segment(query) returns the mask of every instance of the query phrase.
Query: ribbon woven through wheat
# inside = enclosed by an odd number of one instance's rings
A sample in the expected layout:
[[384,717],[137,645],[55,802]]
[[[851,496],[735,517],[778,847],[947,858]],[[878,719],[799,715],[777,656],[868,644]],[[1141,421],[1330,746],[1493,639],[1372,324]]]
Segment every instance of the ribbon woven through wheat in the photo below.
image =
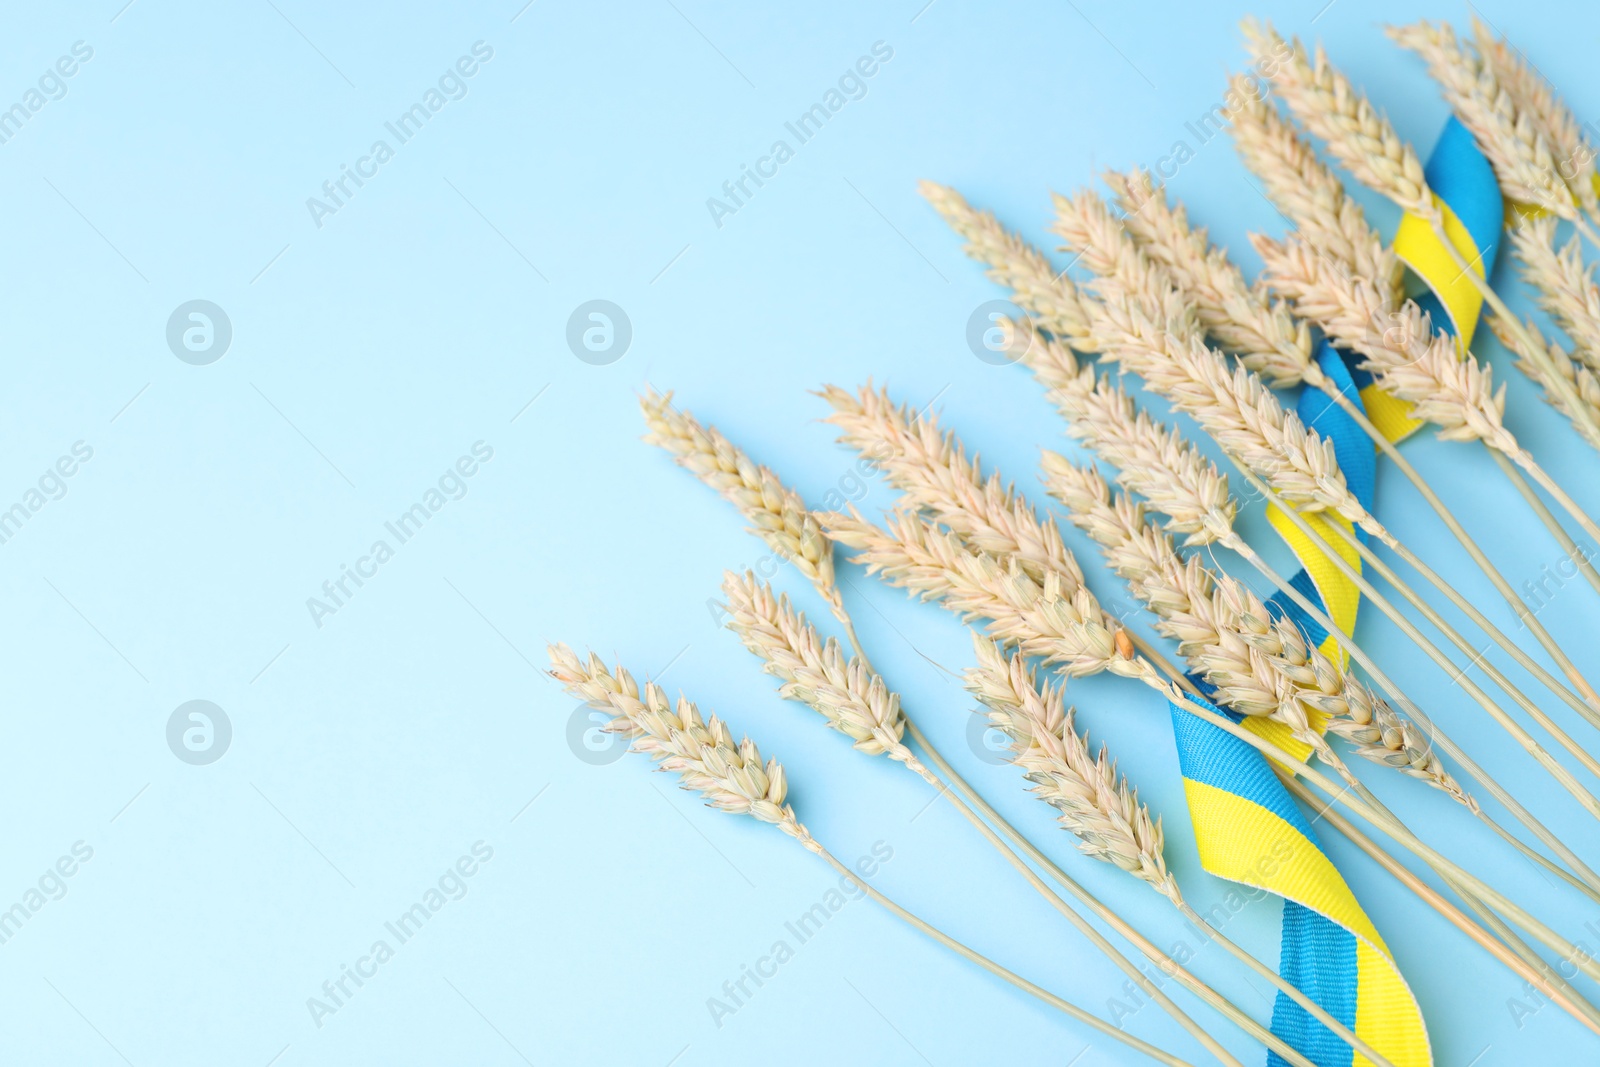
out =
[[[1212,874],[1275,893],[1285,899],[1280,972],[1399,1067],[1423,1067],[1433,1061],[1418,1006],[1382,940],[1264,757],[1251,747],[1175,706],[1171,708],[1188,803],[1203,867]],[[1426,166],[1427,181],[1440,201],[1450,239],[1469,263],[1487,277],[1498,249],[1505,211],[1493,171],[1464,126],[1451,118]],[[1436,324],[1470,344],[1483,299],[1426,222],[1408,214],[1396,234],[1394,249],[1414,273],[1414,297]],[[1353,632],[1361,597],[1356,586],[1290,518],[1272,508],[1269,519],[1303,565],[1290,583],[1346,633]],[[1302,421],[1333,442],[1348,486],[1370,512],[1374,502],[1376,451],[1363,429],[1322,391],[1303,387],[1296,403]],[[1399,441],[1419,428],[1407,405],[1382,392],[1358,366],[1359,358],[1322,342],[1315,356],[1323,373],[1360,406],[1388,440]],[[1281,994],[1274,1007],[1272,1029],[1322,1067],[1360,1067],[1368,1062]],[[1282,592],[1269,601],[1337,662],[1345,662],[1334,638]],[[1310,750],[1280,724],[1253,715],[1243,725],[1303,759]],[[1306,520],[1358,570],[1361,560],[1324,525],[1344,519],[1314,514]],[[1280,1067],[1282,1060],[1269,1052],[1268,1067]]]

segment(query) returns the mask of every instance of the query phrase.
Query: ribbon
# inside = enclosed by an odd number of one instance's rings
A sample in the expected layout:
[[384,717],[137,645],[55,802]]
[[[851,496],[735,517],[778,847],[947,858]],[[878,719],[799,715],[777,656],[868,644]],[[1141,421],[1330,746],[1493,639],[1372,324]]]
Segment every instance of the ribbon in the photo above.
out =
[[[1217,876],[1271,892],[1285,899],[1279,973],[1398,1067],[1429,1067],[1433,1060],[1419,1008],[1384,943],[1264,756],[1250,745],[1172,705],[1171,710],[1185,790],[1202,866]],[[1487,278],[1498,248],[1505,209],[1492,169],[1465,127],[1451,117],[1424,169],[1444,218],[1446,234],[1471,269]],[[1393,248],[1414,274],[1411,295],[1439,328],[1453,332],[1465,353],[1481,310],[1480,292],[1425,221],[1408,213],[1396,233]],[[1268,519],[1303,565],[1289,583],[1346,633],[1354,632],[1360,591],[1311,538],[1274,507]],[[1373,509],[1376,453],[1364,430],[1320,390],[1302,389],[1296,409],[1304,423],[1332,442],[1347,483],[1364,508]],[[1407,405],[1378,389],[1355,357],[1322,342],[1314,355],[1320,367],[1391,442],[1402,440],[1420,427]],[[1272,1030],[1321,1067],[1360,1067],[1369,1063],[1281,992],[1274,1006]],[[1283,592],[1269,599],[1269,607],[1295,621],[1311,642],[1341,665],[1345,655],[1333,637]],[[1280,724],[1246,716],[1243,726],[1303,760],[1311,750]],[[1307,514],[1304,520],[1358,572],[1360,559],[1329,524],[1351,525],[1337,515]],[[1282,1059],[1269,1051],[1268,1067],[1283,1067]]]

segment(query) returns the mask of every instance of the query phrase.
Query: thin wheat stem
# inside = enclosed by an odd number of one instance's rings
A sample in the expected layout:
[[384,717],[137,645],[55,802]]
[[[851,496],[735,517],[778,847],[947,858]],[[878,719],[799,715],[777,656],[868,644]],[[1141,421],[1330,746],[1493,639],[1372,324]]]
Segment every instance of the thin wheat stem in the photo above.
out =
[[[1212,989],[1174,962],[1148,939],[1081,886],[989,804],[943,756],[908,714],[905,718],[906,732],[943,779],[961,796],[945,795],[987,838],[1017,864],[1012,848],[1019,850],[1122,937],[1215,1010],[1293,1063],[1300,1064],[1305,1058]],[[1218,933],[1218,942],[1319,1019],[1322,1024],[1356,1048],[1378,1067],[1387,1062],[1356,1035],[1298,989]],[[872,666],[854,631],[853,623],[845,623],[851,646],[870,671]],[[1010,848],[998,841],[974,812],[983,815],[1010,843]]]
[[1591,586],[1600,592],[1600,575],[1591,560],[1591,554],[1580,547],[1513,463],[1502,454],[1491,451],[1492,456],[1510,481],[1548,528],[1562,548],[1567,558],[1572,560],[1584,575]]
[[1590,518],[1535,460],[1525,450],[1519,449],[1517,453],[1511,456],[1511,460],[1519,466],[1565,510],[1576,520],[1587,536],[1600,544],[1600,525]]
[[[1241,1067],[1222,1046],[1163,993],[1155,983],[1044,883],[940,777],[918,760],[900,740],[911,727],[897,697],[863,655],[847,660],[834,640],[825,641],[806,617],[749,572],[742,576],[728,571],[722,584],[728,613],[727,626],[764,664],[764,671],[781,679],[781,696],[807,705],[822,715],[830,727],[852,738],[858,751],[885,756],[904,765],[954,805],[1039,894],[1205,1048],[1225,1064]],[[1213,1002],[1234,1022],[1249,1017],[1213,991]],[[1164,972],[1175,974],[1182,969],[1163,953],[1149,956]],[[1097,913],[1112,914],[1086,891],[1078,889],[1080,899],[1091,900]],[[1179,980],[1197,991],[1203,984],[1184,971]]]
[[1430,737],[1431,741],[1448,755],[1475,781],[1576,872],[1584,881],[1591,893],[1600,893],[1600,875],[1591,870],[1571,849],[1450,738],[1346,632],[1335,623],[1322,607],[1314,603],[1245,544],[1241,555],[1310,617],[1338,640],[1340,644]]
[[[1237,1067],[1244,1066],[1162,992],[1152,979],[1123,955],[1079,913],[1067,905],[999,835],[935,773],[924,769],[920,775],[955,807],[995,850],[1002,854],[1017,872],[1083,935],[1220,1062]],[[1203,1001],[1258,1040],[1265,1040],[1270,1032],[1141,936],[1135,945],[1151,962],[1196,994]],[[1134,929],[1074,882],[1075,895],[1081,900],[1095,900],[1094,913],[1125,938]],[[932,750],[926,739],[918,730],[911,735],[932,761]],[[1273,1051],[1294,1055],[1294,1050],[1285,1045]]]
[[1438,852],[1395,821],[1335,784],[1313,768],[1225,717],[1189,700],[1177,686],[1156,677],[1153,668],[1146,683],[1167,695],[1169,700],[1205,721],[1230,733],[1324,791],[1342,805],[1434,869],[1442,877],[1453,881],[1552,950],[1567,955],[1585,974],[1600,980],[1600,965],[1542,922],[1484,882]]
[[1458,908],[1396,860],[1303,784],[1279,769],[1278,776],[1288,790],[1305,804],[1318,812],[1321,818],[1399,881],[1432,905],[1450,922],[1499,961],[1554,1001],[1570,1014],[1600,1035],[1600,1021],[1594,1008],[1574,992],[1562,993],[1553,983],[1566,985],[1565,981],[1540,959],[1537,966],[1526,962],[1486,933]]
[[[1531,660],[1523,665],[1554,693],[1588,718],[1600,707],[1600,697],[1559,645],[1516,593],[1505,578],[1421,475],[1394,444],[1372,424],[1362,408],[1328,381],[1322,390],[1364,429],[1380,450],[1392,460],[1451,531],[1506,601],[1581,693],[1582,699],[1589,702],[1588,711],[1573,702],[1578,696],[1571,695],[1540,666]],[[1515,644],[1495,627],[1485,630],[1502,648],[1515,649]],[[1489,453],[1504,465],[1508,462],[1497,450],[1490,448]]]
[[[1428,604],[1398,578],[1392,568],[1354,533],[1333,523],[1338,537],[1353,549],[1436,628],[1469,657],[1469,668],[1474,663],[1482,668],[1487,676],[1579,762],[1589,772],[1600,777],[1600,762],[1555,722],[1545,711],[1513,685],[1495,665],[1451,626]],[[1597,724],[1594,712],[1575,700],[1571,705],[1593,724]],[[1401,548],[1398,553],[1415,567],[1421,563]]]
[[1161,1062],[1180,1066],[1184,1061],[1163,1053],[1008,971],[906,911],[864,883],[828,853],[799,820],[787,801],[788,775],[777,759],[763,759],[755,743],[747,737],[736,743],[726,723],[714,715],[703,716],[695,704],[683,695],[674,704],[659,686],[648,682],[642,688],[623,667],[609,668],[592,653],[585,661],[564,645],[550,645],[551,676],[589,706],[612,716],[604,730],[630,739],[630,750],[650,757],[661,770],[678,773],[682,789],[702,794],[710,807],[733,814],[746,815],[774,827],[808,851],[823,858],[889,910],[946,947],[1101,1032],[1155,1056]]
[[[1225,1063],[1238,1063],[1229,1053],[1162,994],[1149,977],[1122,956],[1098,931],[1051,890],[1016,852],[1005,843],[964,797],[970,787],[959,788],[963,795],[958,797],[935,775],[927,778],[1025,879],[1078,929],[1108,956],[1218,1059]],[[1174,977],[1201,1000],[1252,1036],[1299,1065],[1305,1058],[1216,991],[1186,970],[1052,863],[1046,872],[1170,977]],[[952,784],[958,776],[908,718],[908,732],[929,759]]]
[[1462,688],[1470,695],[1593,816],[1600,819],[1600,802],[1580,782],[1463,672],[1457,672],[1454,663],[1446,656],[1355,569],[1344,559],[1343,555],[1256,475],[1241,465],[1239,469],[1255,488],[1275,504],[1309,537],[1313,539],[1340,571],[1353,581],[1367,598],[1382,610],[1436,663],[1455,676]]
[[[952,938],[899,905],[866,882],[829,852],[819,846],[814,851],[840,874],[850,879],[870,898],[906,923],[943,946],[1023,991],[1103,1034],[1169,1067],[1194,1067],[1189,1063],[1131,1035],[1012,972]],[[1236,1062],[1229,1058],[1223,1062]]]

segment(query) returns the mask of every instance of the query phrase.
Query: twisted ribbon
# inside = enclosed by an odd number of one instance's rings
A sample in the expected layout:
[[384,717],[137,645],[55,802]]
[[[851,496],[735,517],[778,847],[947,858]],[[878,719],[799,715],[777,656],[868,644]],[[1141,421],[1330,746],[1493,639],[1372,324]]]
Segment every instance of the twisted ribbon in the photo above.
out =
[[[1185,791],[1203,868],[1216,876],[1271,892],[1285,899],[1279,972],[1397,1067],[1430,1067],[1431,1051],[1421,1013],[1391,954],[1264,756],[1239,739],[1173,705],[1171,709]],[[1465,127],[1451,117],[1424,168],[1444,216],[1446,233],[1471,268],[1486,278],[1498,249],[1505,208],[1492,170]],[[1408,214],[1398,229],[1392,247],[1415,274],[1413,297],[1439,327],[1450,329],[1467,349],[1481,308],[1481,294],[1424,220]],[[1354,632],[1360,592],[1315,542],[1276,509],[1269,509],[1269,520],[1303,566],[1289,582],[1346,633]],[[1349,488],[1369,511],[1373,508],[1376,453],[1364,430],[1320,390],[1302,388],[1296,407],[1302,421],[1332,442]],[[1407,405],[1378,389],[1353,356],[1322,341],[1315,355],[1319,366],[1391,442],[1401,440],[1419,428]],[[1274,1006],[1272,1030],[1320,1067],[1360,1067],[1369,1063],[1281,992]],[[1331,636],[1282,592],[1269,600],[1335,662],[1344,663],[1343,651]],[[1248,716],[1245,727],[1303,760],[1310,747],[1291,738],[1285,726]],[[1361,563],[1353,549],[1334,535],[1329,523],[1350,524],[1338,516],[1307,514],[1303,518],[1358,571]],[[1268,1067],[1284,1067],[1281,1058],[1269,1051]]]

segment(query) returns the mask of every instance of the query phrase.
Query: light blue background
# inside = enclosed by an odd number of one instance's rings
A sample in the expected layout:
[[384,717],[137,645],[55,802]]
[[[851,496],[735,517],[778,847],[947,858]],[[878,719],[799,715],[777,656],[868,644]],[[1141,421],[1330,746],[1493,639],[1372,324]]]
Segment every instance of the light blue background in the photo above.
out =
[[[0,1058],[9,1064],[498,1064],[1125,1063],[1130,1056],[947,955],[866,903],[852,903],[720,1029],[705,1006],[833,884],[820,864],[765,828],[706,811],[635,757],[593,766],[568,747],[572,702],[539,673],[548,639],[597,649],[694,696],[788,764],[797,812],[847,862],[885,842],[880,888],[1009,965],[1100,1012],[1123,984],[923,786],[891,765],[857,755],[774,688],[706,609],[725,567],[752,564],[764,551],[725,504],[640,441],[635,393],[653,381],[818,500],[850,471],[808,389],[876,377],[906,401],[937,400],[954,429],[1036,498],[1037,448],[1061,446],[1060,425],[1025,372],[980,363],[962,340],[972,308],[999,295],[914,191],[918,177],[946,180],[1044,244],[1051,189],[1071,190],[1104,166],[1153,165],[1181,138],[1198,150],[1170,187],[1254,271],[1244,235],[1282,227],[1220,137],[1201,147],[1186,130],[1242,62],[1235,5],[894,3],[756,6],[686,1],[330,7],[326,4],[109,2],[9,6],[0,42],[1,106],[82,39],[95,55],[0,151],[6,226],[0,265],[0,506],[9,506],[80,439],[95,455],[0,551],[5,717],[0,907],[9,906],[80,839],[94,855],[0,951]],[[1594,1055],[1596,1041],[1552,1007],[1514,1023],[1519,983],[1339,840],[1329,844],[1414,984],[1442,1065],[1522,1064]],[[994,802],[1163,945],[1184,934],[1167,905],[1118,872],[1080,859],[1011,772],[969,751],[962,627],[845,567],[848,599],[870,649],[917,718]],[[1445,115],[1421,69],[1384,41],[1376,23],[1465,10],[1340,0],[1258,6],[1287,31],[1315,34],[1425,152]],[[1083,720],[1166,820],[1168,859],[1198,906],[1220,902],[1227,887],[1198,871],[1163,706],[1131,684],[1098,678],[1072,686]],[[1582,849],[1596,836],[1442,675],[1368,610],[1361,637],[1455,735]],[[1477,449],[1419,438],[1406,448],[1520,586],[1559,554]],[[1598,919],[1420,785],[1373,773],[1373,787],[1575,939]],[[717,228],[704,203],[879,40],[894,58],[756,197]],[[1481,11],[1531,55],[1585,119],[1600,112],[1591,15],[1495,1]],[[494,57],[343,209],[314,226],[305,202],[481,39]],[[347,605],[316,627],[305,603],[480,440],[495,456]],[[311,998],[479,840],[494,858],[336,1014],[313,1023]],[[1487,339],[1479,345],[1509,382],[1512,426],[1589,508],[1600,511],[1594,459]],[[1501,622],[1511,615],[1386,468],[1378,511]],[[568,314],[594,297],[625,307],[635,338],[620,362],[589,366],[565,346]],[[186,365],[164,343],[168,314],[196,297],[225,308],[235,339],[219,363]],[[219,763],[190,767],[166,747],[167,717],[191,698],[224,707],[235,735]],[[1542,614],[1592,669],[1596,598],[1572,584]],[[1279,907],[1262,900],[1229,922],[1229,933],[1274,961]],[[1213,947],[1193,966],[1264,1018],[1267,998]],[[1197,1061],[1202,1053],[1150,1007],[1128,1027]],[[1118,609],[1128,597],[1074,533],[1095,590]],[[778,584],[815,612],[816,597],[787,572]],[[1262,1054],[1220,1022],[1221,1036],[1252,1064]]]

